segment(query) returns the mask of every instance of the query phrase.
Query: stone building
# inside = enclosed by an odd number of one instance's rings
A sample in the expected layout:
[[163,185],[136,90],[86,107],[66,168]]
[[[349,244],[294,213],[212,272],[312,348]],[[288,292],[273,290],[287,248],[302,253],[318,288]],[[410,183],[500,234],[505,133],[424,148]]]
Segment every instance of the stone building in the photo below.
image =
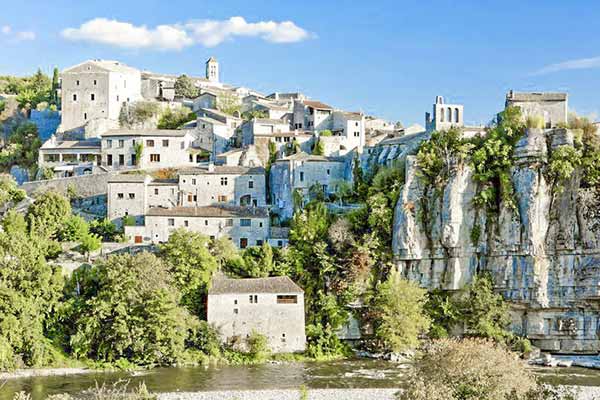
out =
[[[102,157],[102,165],[111,169],[131,169],[136,168],[149,169],[169,168],[191,166],[198,164],[194,154],[193,142],[195,138],[189,130],[162,130],[158,129],[144,130],[134,130],[120,129],[110,131],[103,134],[101,147]],[[141,159],[137,160],[136,146],[142,145]]]
[[294,191],[300,195],[307,200],[310,188],[317,187],[327,194],[332,194],[336,192],[341,181],[352,182],[352,152],[346,157],[330,157],[311,155],[302,152],[279,159],[271,166],[270,177],[270,187],[272,203],[272,211],[282,219],[292,218],[294,207]]
[[168,241],[171,232],[175,229],[180,228],[201,233],[213,239],[218,239],[224,237],[230,238],[237,247],[244,248],[251,246],[260,246],[269,239],[269,214],[267,208],[261,207],[215,206],[200,206],[198,207],[175,207],[171,208],[155,207],[149,208],[145,215],[143,225],[125,226],[125,234],[133,243],[159,243]]
[[544,117],[544,128],[551,128],[566,124],[568,120],[568,96],[566,93],[534,92],[517,92],[510,90],[506,96],[505,106],[518,106],[522,111],[524,117],[533,116]]
[[304,302],[304,291],[288,277],[255,278],[245,279],[231,279],[220,277],[215,277],[208,292],[207,309],[207,321],[218,330],[223,342],[243,347],[246,340],[254,331],[267,337],[269,349],[276,353],[283,352],[287,353],[304,351],[306,346]]
[[61,74],[61,123],[58,130],[63,132],[82,128],[91,121],[102,120],[117,122],[123,103],[131,102],[141,99],[141,78],[140,71],[116,61],[100,60],[89,60],[75,66],[63,70]]
[[425,114],[426,126],[426,131],[436,131],[447,130],[453,127],[460,128],[464,126],[464,106],[459,104],[451,104],[445,103],[443,96],[436,96],[432,114],[428,112]]
[[101,163],[101,143],[99,139],[77,140],[68,140],[58,141],[54,134],[39,148],[38,161],[38,166],[46,168],[51,168],[57,177],[64,177],[88,174],[92,174]]
[[330,106],[319,101],[307,100],[295,100],[293,110],[293,125],[294,129],[301,129],[311,131],[329,130],[332,126],[332,116],[334,109]]

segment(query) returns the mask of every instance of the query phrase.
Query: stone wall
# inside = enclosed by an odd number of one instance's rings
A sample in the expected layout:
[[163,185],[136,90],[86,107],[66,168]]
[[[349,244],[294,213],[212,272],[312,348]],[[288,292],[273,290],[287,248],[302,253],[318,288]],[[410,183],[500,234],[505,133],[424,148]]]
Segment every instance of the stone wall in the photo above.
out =
[[74,190],[78,197],[93,197],[99,195],[107,195],[108,180],[114,173],[101,173],[103,174],[86,175],[46,180],[33,181],[24,183],[20,186],[30,196],[46,191],[51,190],[57,191],[64,194],[68,193],[70,186]]
[[[580,187],[580,174],[576,173],[565,183],[562,191],[556,189],[546,178],[547,155],[555,147],[573,145],[572,132],[563,129],[547,130],[530,129],[517,145],[511,176],[516,207],[501,203],[498,214],[488,214],[472,206],[477,189],[469,163],[455,165],[441,193],[435,195],[423,185],[413,153],[424,137],[419,135],[379,149],[371,157],[372,162],[386,164],[391,159],[404,163],[406,176],[395,211],[393,234],[393,249],[397,268],[424,287],[457,290],[470,283],[475,274],[486,271],[492,274],[496,290],[510,302],[512,309],[512,329],[530,339],[544,350],[559,352],[597,352],[600,348],[600,214],[600,193],[593,189]],[[420,217],[425,212],[426,226]],[[478,238],[472,233],[479,230]]]

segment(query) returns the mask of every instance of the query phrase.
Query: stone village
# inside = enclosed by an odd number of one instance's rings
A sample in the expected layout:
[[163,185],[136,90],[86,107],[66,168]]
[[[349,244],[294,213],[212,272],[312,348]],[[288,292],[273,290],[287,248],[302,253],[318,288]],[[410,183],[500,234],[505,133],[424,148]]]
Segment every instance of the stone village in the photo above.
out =
[[[368,170],[376,165],[404,165],[406,177],[394,215],[393,248],[396,268],[425,287],[455,290],[464,286],[477,270],[483,250],[470,242],[468,230],[476,217],[470,207],[474,189],[467,179],[468,169],[454,175],[444,193],[430,239],[419,225],[414,208],[423,192],[417,177],[414,150],[435,131],[460,128],[465,138],[484,134],[485,126],[465,126],[464,107],[436,96],[432,111],[425,114],[425,125],[401,126],[361,112],[341,110],[300,93],[262,94],[253,90],[220,82],[219,63],[213,56],[207,60],[204,77],[188,77],[198,94],[193,99],[176,95],[177,76],[142,71],[116,61],[90,60],[64,70],[60,76],[60,125],[40,148],[38,166],[51,170],[55,179],[27,182],[21,186],[30,194],[41,189],[67,190],[74,187],[82,196],[78,207],[83,216],[106,217],[123,229],[130,246],[147,246],[167,241],[172,230],[179,228],[200,232],[212,239],[227,237],[240,249],[267,243],[277,248],[287,246],[288,232],[285,222],[291,218],[295,208],[317,195],[336,196],[352,183],[355,168]],[[489,257],[497,289],[512,303],[512,329],[533,341],[540,349],[559,352],[599,351],[600,310],[582,306],[598,296],[600,275],[589,270],[600,261],[599,238],[592,228],[593,223],[583,211],[596,206],[575,196],[561,204],[573,208],[573,216],[550,221],[544,217],[550,207],[545,182],[530,168],[530,156],[547,154],[546,147],[573,144],[573,132],[567,129],[568,97],[563,93],[524,93],[509,91],[504,104],[519,106],[524,114],[543,117],[543,128],[530,129],[517,146],[518,168],[513,178],[519,181],[521,223],[502,222],[504,242],[498,244]],[[216,278],[208,294],[208,321],[218,326],[223,336],[248,335],[253,328],[265,334],[275,351],[301,351],[305,347],[303,290],[288,278],[233,279]],[[156,115],[160,112],[194,112],[176,129],[158,129]],[[155,110],[144,120],[128,121],[127,116],[143,106]],[[352,204],[333,201],[328,204],[335,213],[352,208]],[[360,337],[360,329],[352,324],[341,335],[350,339]],[[572,232],[575,225],[585,240]],[[433,248],[426,247],[426,240],[433,240]]]

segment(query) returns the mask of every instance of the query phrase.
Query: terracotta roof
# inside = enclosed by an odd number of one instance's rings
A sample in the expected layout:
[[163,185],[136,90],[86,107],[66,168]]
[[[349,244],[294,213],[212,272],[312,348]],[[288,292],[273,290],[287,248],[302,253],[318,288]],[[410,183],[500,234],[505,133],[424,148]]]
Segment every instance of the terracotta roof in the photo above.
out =
[[265,169],[261,167],[248,167],[228,165],[215,165],[213,171],[209,171],[207,167],[201,167],[189,168],[183,169],[178,172],[179,175],[207,175],[211,174],[222,175],[222,174],[229,175],[260,175],[265,173]]
[[303,290],[287,276],[280,277],[258,278],[234,279],[218,277],[214,278],[208,293],[209,295],[230,294],[263,293],[281,294],[290,293],[302,294]]
[[189,133],[189,130],[178,130],[174,129],[170,130],[164,129],[133,130],[122,129],[115,129],[102,134],[102,137],[128,136],[161,137],[180,137],[184,136]]
[[268,218],[268,209],[264,207],[252,207],[230,206],[204,206],[200,207],[176,207],[170,208],[154,207],[150,208],[146,214],[148,216],[157,216],[174,217],[178,216],[183,217],[196,217],[217,218],[221,217],[256,218]]
[[332,110],[334,109],[330,106],[319,101],[304,100],[304,105],[316,109]]

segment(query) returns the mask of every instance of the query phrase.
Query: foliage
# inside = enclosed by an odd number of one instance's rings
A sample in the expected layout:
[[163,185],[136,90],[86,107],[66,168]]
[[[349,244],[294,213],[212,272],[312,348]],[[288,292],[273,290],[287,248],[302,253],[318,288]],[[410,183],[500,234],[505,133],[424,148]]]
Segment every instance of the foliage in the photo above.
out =
[[17,183],[11,175],[7,174],[0,174],[0,208],[4,207],[11,204],[16,204],[23,200],[27,196],[24,190],[18,188]]
[[101,220],[100,219],[92,221],[89,225],[89,229],[90,233],[100,236],[103,241],[107,242],[116,241],[120,233],[117,229],[115,224],[106,218]]
[[545,125],[543,116],[539,115],[528,115],[526,119],[525,120],[525,124],[527,128],[540,129],[546,128],[545,127]]
[[312,150],[312,154],[315,155],[324,155],[325,151],[325,148],[323,143],[321,140],[317,140]]
[[417,363],[415,370],[411,373],[405,390],[398,395],[399,400],[477,400],[481,399],[492,400],[528,400],[539,388],[532,374],[520,360],[503,346],[492,342],[479,339],[467,339],[460,341],[444,339],[434,343]]
[[547,174],[549,181],[553,183],[557,192],[561,192],[564,188],[564,183],[571,178],[581,165],[582,155],[580,151],[571,146],[563,145],[552,150],[548,163]]
[[78,251],[82,254],[87,254],[89,260],[91,252],[93,252],[101,248],[102,241],[100,236],[93,234],[88,232],[83,236],[79,239],[80,245],[79,243]]
[[139,141],[135,143],[133,147],[135,156],[135,165],[139,167],[140,164],[143,156],[144,146],[142,141]]
[[249,121],[256,118],[259,119],[264,118],[268,118],[268,114],[269,115],[267,110],[249,110],[242,113],[242,117],[244,121]]
[[81,240],[84,236],[88,235],[89,231],[89,226],[85,220],[81,216],[73,215],[68,217],[64,223],[60,228],[59,236],[62,241],[66,241],[77,242]]
[[47,180],[54,179],[55,175],[53,168],[49,167],[43,167],[41,168],[40,169],[40,176],[41,180]]
[[221,341],[218,330],[213,326],[202,320],[200,321],[194,321],[190,327],[190,333],[186,341],[186,346],[192,348],[202,351],[207,356],[215,358],[220,358],[222,350]]
[[275,268],[274,252],[272,247],[268,243],[264,242],[262,246],[254,246],[244,249],[241,257],[234,258],[229,261],[226,266],[226,271],[240,277],[247,278],[253,278],[268,277],[274,272]]
[[253,330],[247,339],[248,348],[248,352],[251,357],[255,360],[259,361],[264,360],[269,356],[270,350],[268,346],[268,341],[267,337],[263,335],[258,332]]
[[193,80],[187,76],[188,75],[183,74],[176,79],[174,86],[176,96],[185,98],[192,99],[198,96],[198,89],[194,84]]
[[174,284],[181,292],[181,305],[186,307],[193,315],[204,316],[204,303],[212,276],[217,269],[217,262],[210,252],[208,245],[209,239],[204,235],[181,228],[175,230],[171,233],[167,242],[159,246],[159,254],[166,264],[173,278]]
[[127,215],[122,218],[122,222],[123,226],[135,226],[136,224],[136,218],[130,215]]
[[110,362],[115,362],[122,358],[139,365],[157,364],[167,365],[177,361],[182,355],[187,334],[188,314],[178,306],[179,294],[170,284],[171,280],[166,265],[152,254],[141,253],[135,256],[127,255],[110,256],[106,261],[98,263],[91,267],[83,266],[74,272],[68,285],[65,307],[62,314],[65,321],[62,325],[73,355],[77,357],[88,357],[95,360]]
[[4,216],[1,222],[1,224],[3,231],[10,235],[20,233],[24,234],[27,233],[27,224],[23,215],[19,213],[13,209],[9,209],[9,210]]
[[319,132],[319,136],[326,137],[334,136],[331,130],[327,129],[326,129]]
[[136,101],[130,105],[122,107],[119,117],[119,122],[121,126],[130,128],[138,124],[142,124],[148,121],[160,112],[160,104],[154,101]]
[[18,78],[16,77],[3,77],[5,81],[4,86],[0,85],[0,93],[4,93],[17,95],[17,102],[20,108],[29,109],[35,109],[39,103],[46,102],[56,104],[53,100],[52,85],[50,78],[38,69],[35,74],[29,77]]
[[37,166],[39,148],[41,147],[41,141],[38,134],[38,129],[36,125],[30,122],[23,122],[14,126],[8,137],[9,148],[3,149],[3,153],[0,158],[0,163],[5,167],[9,167],[13,165],[18,165],[27,168],[31,168]]
[[69,200],[59,193],[52,191],[48,191],[36,198],[34,203],[29,208],[26,216],[30,231],[37,233],[40,237],[47,237],[51,238],[55,237],[71,214],[71,206]]
[[8,232],[0,232],[0,369],[11,369],[16,367],[31,366],[39,367],[50,364],[57,356],[57,352],[45,336],[50,319],[54,315],[62,285],[61,275],[46,263],[44,256],[45,249],[40,238],[31,237],[21,230],[12,230]]
[[453,298],[451,293],[437,289],[430,291],[427,295],[427,301],[424,307],[424,310],[431,320],[431,324],[429,332],[429,337],[436,339],[447,338],[454,327],[460,324],[462,316],[460,306],[457,301]]
[[196,114],[192,112],[188,109],[183,107],[173,110],[168,108],[164,111],[159,120],[157,127],[159,129],[177,129],[182,125],[197,118]]
[[376,336],[384,343],[384,347],[393,352],[399,352],[414,348],[419,344],[419,335],[427,331],[430,325],[429,317],[424,312],[424,307],[426,300],[426,290],[419,287],[414,283],[404,279],[398,271],[392,270],[387,280],[376,287],[377,296],[374,305],[374,311],[377,316]]
[[227,92],[222,92],[224,93],[220,93],[217,99],[217,109],[222,112],[226,114],[231,115],[237,114],[239,117],[240,108],[241,110],[241,105],[238,97],[231,93]]

